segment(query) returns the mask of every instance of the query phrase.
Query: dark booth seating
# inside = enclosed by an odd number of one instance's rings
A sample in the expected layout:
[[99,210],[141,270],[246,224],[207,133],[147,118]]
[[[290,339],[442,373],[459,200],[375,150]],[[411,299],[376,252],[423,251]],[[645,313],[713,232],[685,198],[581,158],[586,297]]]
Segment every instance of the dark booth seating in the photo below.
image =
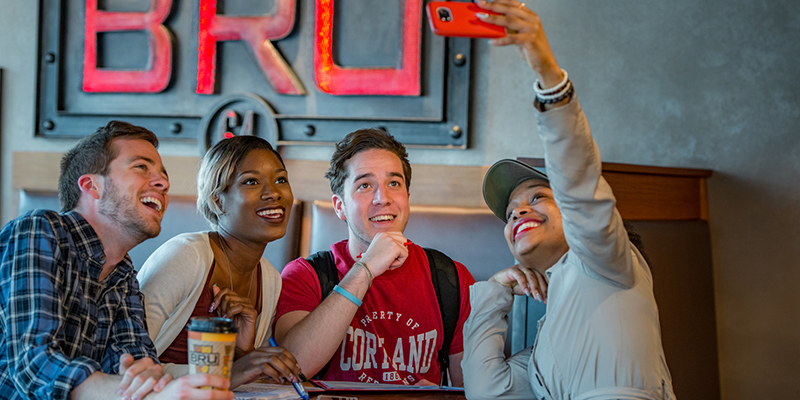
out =
[[654,292],[659,309],[663,346],[672,377],[676,396],[682,399],[720,399],[717,357],[716,334],[711,247],[709,228],[705,220],[689,221],[630,221],[635,231],[641,235],[645,251],[649,257],[654,284]]
[[[210,226],[196,209],[196,198],[188,196],[170,196],[169,204],[162,221],[162,231],[156,238],[149,239],[137,246],[129,252],[134,266],[138,270],[151,253],[169,239],[181,233],[210,230]],[[283,238],[269,244],[265,250],[264,255],[279,272],[290,261],[298,257],[299,251],[303,204],[300,200],[295,200],[291,212],[286,234]],[[35,209],[60,210],[57,193],[20,190],[19,207],[19,215]]]
[[[515,263],[503,236],[504,224],[489,209],[482,208],[411,206],[411,211],[407,227],[404,234],[409,239],[419,245],[436,249],[465,265],[478,281],[487,279],[496,272]],[[348,237],[348,230],[345,222],[337,218],[330,201],[314,201],[312,211],[312,226],[310,240],[310,254],[323,250],[329,250],[332,244]]]

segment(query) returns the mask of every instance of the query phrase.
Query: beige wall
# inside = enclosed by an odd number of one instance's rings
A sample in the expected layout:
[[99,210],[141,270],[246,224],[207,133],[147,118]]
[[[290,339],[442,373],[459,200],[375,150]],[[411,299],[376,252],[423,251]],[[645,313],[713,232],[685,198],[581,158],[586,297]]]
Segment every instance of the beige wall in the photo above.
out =
[[[756,2],[745,0],[678,0],[667,2],[620,0],[593,1],[555,0],[528,3],[539,10],[558,59],[573,79],[604,159],[613,162],[714,169],[715,173],[708,183],[715,276],[722,394],[724,399],[777,399],[800,398],[800,269],[800,114],[800,81],[796,76],[800,62],[800,3],[791,0]],[[413,163],[482,166],[502,157],[543,156],[530,110],[532,78],[513,50],[491,48],[486,41],[476,41],[472,135],[469,150],[410,150]],[[11,196],[11,154],[15,151],[62,151],[75,141],[33,138],[36,43],[36,1],[0,0],[0,68],[4,68],[0,157],[3,222],[14,216],[14,202]],[[326,160],[330,153],[329,147],[284,148],[283,152],[288,159]],[[161,147],[164,154],[176,156],[197,155],[194,143],[166,143]],[[427,177],[447,181],[451,176]],[[464,185],[480,185],[472,180]]]

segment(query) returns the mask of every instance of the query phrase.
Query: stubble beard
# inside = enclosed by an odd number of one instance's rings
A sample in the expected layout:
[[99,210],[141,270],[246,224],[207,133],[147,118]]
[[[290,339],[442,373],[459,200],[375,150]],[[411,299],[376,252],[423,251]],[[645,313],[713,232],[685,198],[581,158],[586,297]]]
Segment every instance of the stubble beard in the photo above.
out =
[[[350,222],[350,218],[349,217],[344,220],[352,237],[359,242],[365,246],[364,251],[369,248],[372,240],[373,239],[368,237],[368,233],[365,231],[364,227],[359,228]],[[344,213],[346,216],[348,215],[346,203],[345,205],[343,201],[342,207]],[[351,242],[349,246],[353,246]]]
[[107,218],[123,230],[124,234],[130,238],[136,240],[137,244],[159,235],[161,229],[160,222],[153,227],[147,223],[144,219],[135,209],[139,199],[134,199],[121,195],[117,187],[110,178],[108,178],[105,192],[99,206],[99,213]]
[[348,221],[350,220],[345,220],[346,224],[347,224],[348,228],[355,240],[359,242],[365,246],[365,249],[368,248],[371,243],[371,239],[367,239],[367,233],[362,230],[355,227]]

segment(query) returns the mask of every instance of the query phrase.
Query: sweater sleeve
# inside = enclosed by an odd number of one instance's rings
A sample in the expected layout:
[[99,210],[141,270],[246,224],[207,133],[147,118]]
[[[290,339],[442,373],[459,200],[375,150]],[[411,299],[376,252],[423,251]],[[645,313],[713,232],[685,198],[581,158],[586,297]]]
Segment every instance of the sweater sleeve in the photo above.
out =
[[273,335],[272,329],[275,319],[278,301],[282,288],[282,283],[280,274],[274,266],[266,259],[262,257],[260,262],[260,266],[262,274],[262,290],[261,297],[262,299],[261,310],[258,316],[256,327],[256,335],[254,343],[256,348],[269,345],[268,339]]
[[464,353],[462,364],[466,394],[469,399],[530,399],[534,398],[528,373],[528,366],[531,349],[525,349],[507,359],[504,354],[505,338],[508,326],[507,315],[511,310],[513,303],[513,296],[509,289],[493,282],[478,282],[470,287],[471,314],[464,325]]
[[609,185],[601,175],[602,169],[600,155],[597,145],[592,137],[590,127],[577,99],[573,98],[567,105],[544,112],[538,112],[539,133],[545,148],[545,165],[553,194],[562,215],[564,233],[571,250],[579,257],[586,272],[608,280],[621,287],[633,287],[635,280],[630,245],[622,219],[616,207],[616,200]]
[[148,333],[155,345],[159,355],[169,346],[187,322],[196,303],[210,266],[208,254],[211,251],[203,234],[184,234],[171,239],[154,251],[144,264],[138,274],[141,290],[145,297],[145,305]]

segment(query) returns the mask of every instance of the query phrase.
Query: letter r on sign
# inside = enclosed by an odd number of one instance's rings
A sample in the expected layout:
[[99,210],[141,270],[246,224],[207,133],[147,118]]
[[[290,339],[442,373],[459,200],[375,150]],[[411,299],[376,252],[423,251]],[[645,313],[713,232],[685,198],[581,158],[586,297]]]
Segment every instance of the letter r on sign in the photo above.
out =
[[242,40],[249,44],[264,76],[279,94],[305,95],[306,91],[294,72],[270,41],[283,38],[291,32],[295,22],[296,0],[275,0],[275,12],[265,16],[254,16],[230,17],[216,14],[218,0],[200,0],[198,32],[198,64],[196,94],[213,94],[216,74],[216,45],[218,41]]

